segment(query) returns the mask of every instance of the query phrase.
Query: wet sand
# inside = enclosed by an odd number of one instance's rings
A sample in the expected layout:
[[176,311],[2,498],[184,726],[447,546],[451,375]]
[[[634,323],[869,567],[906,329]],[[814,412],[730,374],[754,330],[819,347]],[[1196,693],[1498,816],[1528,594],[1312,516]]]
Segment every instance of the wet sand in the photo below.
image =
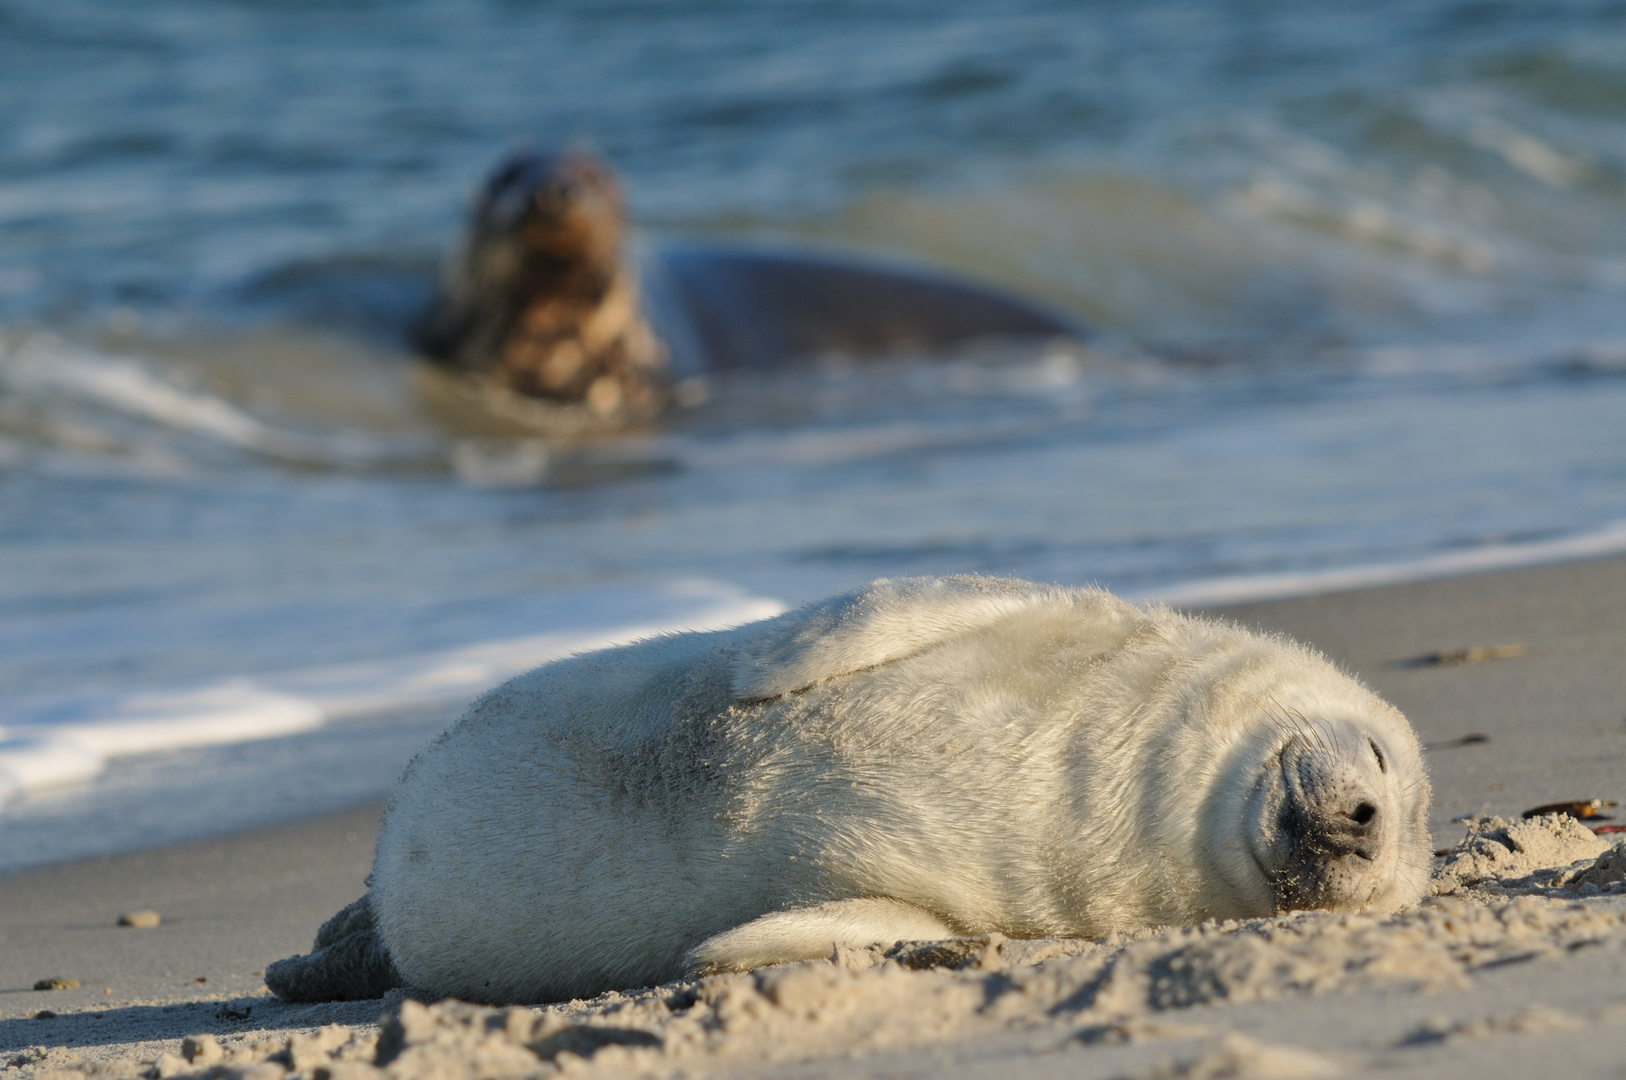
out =
[[[366,1025],[385,1002],[292,1008],[265,997],[259,979],[265,963],[307,948],[318,923],[362,891],[379,809],[376,805],[232,837],[39,869],[0,879],[0,1076],[66,1066],[80,1050],[149,1062],[197,1031],[268,1039],[328,1022]],[[1430,750],[1436,842],[1447,846],[1462,835],[1452,818],[1485,810],[1509,816],[1538,803],[1580,798],[1626,799],[1626,560],[1610,560],[1232,607],[1219,612],[1247,625],[1281,631],[1315,644],[1406,711]],[[1331,998],[1285,994],[1280,1000],[1196,1007],[1163,1017],[1164,1033],[1072,1037],[1059,1057],[1056,1034],[986,1033],[958,1042],[949,1030],[925,1057],[875,1045],[861,1058],[795,1065],[795,1074],[930,1072],[976,1076],[1019,1060],[1024,1074],[1187,1075],[1295,1075],[1383,1068],[1386,1075],[1518,1075],[1558,1061],[1587,1063],[1583,1072],[1626,1065],[1626,952],[1610,946],[1519,963],[1498,961],[1448,992],[1358,988]],[[1326,1056],[1313,1065],[1221,1039],[1235,1030]],[[115,926],[121,911],[158,910],[164,924],[149,931]],[[79,990],[33,991],[36,979],[77,977]],[[601,1055],[591,1063],[609,1071],[634,1067]],[[749,1071],[758,1067],[743,1059],[715,1067]],[[1626,896],[1586,902],[1621,908]]]
[[[371,805],[336,814],[152,851],[128,853],[37,869],[0,879],[0,1019],[7,1048],[23,1035],[11,1022],[47,1009],[64,1014],[90,1008],[160,1004],[258,994],[266,962],[308,947],[316,925],[363,892],[381,806]],[[156,910],[162,922],[154,929],[117,926],[121,913]],[[38,993],[30,989],[37,980],[54,977],[77,978],[82,988]]]

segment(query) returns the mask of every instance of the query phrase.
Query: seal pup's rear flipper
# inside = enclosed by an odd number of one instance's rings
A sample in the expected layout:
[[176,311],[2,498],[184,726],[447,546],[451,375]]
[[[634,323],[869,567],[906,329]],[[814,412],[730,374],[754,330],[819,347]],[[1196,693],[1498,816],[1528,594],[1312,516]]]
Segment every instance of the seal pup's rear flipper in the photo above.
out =
[[813,907],[771,913],[713,936],[686,953],[686,967],[697,976],[724,971],[741,971],[765,965],[828,957],[835,947],[859,948],[878,943],[889,945],[899,941],[936,940],[957,936],[957,932],[940,918],[920,908],[889,898],[861,898],[824,903]]
[[335,914],[318,930],[312,954],[292,957],[267,965],[265,983],[282,1000],[292,1002],[360,1000],[382,997],[386,992],[404,984],[376,929],[368,896],[364,896]]

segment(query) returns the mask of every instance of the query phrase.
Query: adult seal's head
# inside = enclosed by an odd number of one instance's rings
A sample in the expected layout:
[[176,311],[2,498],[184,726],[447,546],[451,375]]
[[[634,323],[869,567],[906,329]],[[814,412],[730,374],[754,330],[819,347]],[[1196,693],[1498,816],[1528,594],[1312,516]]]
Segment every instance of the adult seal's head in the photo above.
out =
[[518,240],[533,258],[584,264],[607,276],[616,270],[625,229],[621,191],[607,165],[581,150],[524,152],[508,158],[488,178],[476,208],[474,227],[485,239]]
[[615,423],[654,415],[663,404],[662,349],[639,311],[636,274],[622,252],[626,232],[620,188],[608,167],[584,151],[530,151],[512,156],[495,170],[478,195],[465,245],[448,261],[437,296],[418,331],[419,346],[432,358],[461,371],[477,374],[487,387],[582,410],[591,418]]

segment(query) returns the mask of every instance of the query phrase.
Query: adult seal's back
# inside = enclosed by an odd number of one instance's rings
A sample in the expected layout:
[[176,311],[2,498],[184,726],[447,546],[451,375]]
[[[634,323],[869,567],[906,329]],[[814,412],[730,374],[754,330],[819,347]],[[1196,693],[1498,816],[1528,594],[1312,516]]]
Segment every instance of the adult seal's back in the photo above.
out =
[[496,410],[566,428],[647,420],[667,405],[674,382],[734,368],[764,369],[831,352],[860,357],[941,348],[979,339],[1084,337],[1073,321],[996,289],[902,262],[805,247],[649,240],[630,243],[620,186],[606,163],[579,150],[521,152],[504,161],[482,185],[463,241],[447,262],[436,296],[417,327],[418,346],[431,359],[471,377]]
[[1128,604],[1104,592],[978,578],[891,581],[734,631],[666,636],[549,665],[495,689],[410,766],[384,817],[370,889],[316,954],[272,965],[267,981],[282,996],[363,996],[392,981],[472,1001],[552,1001],[706,972],[828,955],[832,947],[1000,931],[1013,937],[1074,936],[1307,908],[1390,911],[1417,901],[1428,878],[1427,786],[1416,738],[1402,715],[1310,649],[1224,624]]

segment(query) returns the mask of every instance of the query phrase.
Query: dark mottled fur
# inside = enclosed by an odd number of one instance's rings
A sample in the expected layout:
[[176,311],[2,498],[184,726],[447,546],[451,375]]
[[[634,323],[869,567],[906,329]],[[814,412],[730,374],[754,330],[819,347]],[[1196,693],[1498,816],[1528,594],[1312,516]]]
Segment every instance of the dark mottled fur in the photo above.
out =
[[488,180],[475,207],[465,243],[448,264],[437,298],[418,328],[418,343],[427,355],[452,368],[480,376],[493,387],[558,405],[583,407],[600,421],[621,422],[651,417],[665,404],[664,352],[639,311],[636,278],[622,251],[625,224],[619,187],[607,166],[585,153],[522,153],[507,160]]
[[311,954],[287,958],[266,967],[265,983],[281,999],[292,1002],[363,1000],[381,997],[388,991],[404,984],[374,926],[373,913],[366,895],[339,911],[319,928]]

